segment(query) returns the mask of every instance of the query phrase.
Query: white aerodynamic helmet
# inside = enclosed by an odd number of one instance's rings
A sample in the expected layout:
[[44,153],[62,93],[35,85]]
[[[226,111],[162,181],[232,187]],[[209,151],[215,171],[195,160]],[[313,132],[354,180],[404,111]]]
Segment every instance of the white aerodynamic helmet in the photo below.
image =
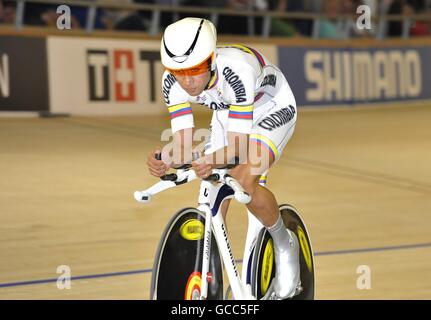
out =
[[200,74],[209,70],[215,70],[215,62],[217,35],[215,27],[211,22],[205,19],[188,17],[178,21],[168,26],[165,30],[161,43],[161,61],[165,68],[174,74],[193,75]]

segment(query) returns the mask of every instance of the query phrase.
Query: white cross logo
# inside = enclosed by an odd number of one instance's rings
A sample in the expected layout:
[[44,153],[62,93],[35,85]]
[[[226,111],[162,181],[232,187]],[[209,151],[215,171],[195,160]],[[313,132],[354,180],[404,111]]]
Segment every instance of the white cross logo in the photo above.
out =
[[120,68],[116,70],[116,81],[120,83],[120,95],[124,97],[128,97],[130,94],[129,89],[129,85],[133,80],[133,74],[132,70],[127,67],[127,56],[125,55],[121,55],[120,58]]

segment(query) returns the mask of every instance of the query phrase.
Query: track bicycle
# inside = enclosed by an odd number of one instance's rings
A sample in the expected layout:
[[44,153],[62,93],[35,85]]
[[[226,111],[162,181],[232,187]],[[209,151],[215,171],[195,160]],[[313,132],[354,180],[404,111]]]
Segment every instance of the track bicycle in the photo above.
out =
[[[179,210],[170,220],[166,226],[158,245],[153,267],[150,292],[150,299],[188,300],[225,299],[245,300],[252,299],[272,299],[274,291],[272,281],[276,271],[273,242],[269,233],[256,217],[248,211],[248,227],[243,259],[241,277],[238,271],[237,264],[232,252],[227,230],[220,209],[222,202],[232,198],[245,205],[251,201],[251,197],[243,188],[236,179],[229,175],[229,170],[235,165],[229,165],[223,168],[213,170],[211,176],[201,180],[197,208],[190,207]],[[298,211],[290,204],[281,204],[279,208],[285,226],[297,236],[300,246],[300,282],[292,299],[309,300],[314,299],[315,284],[313,251],[307,229]],[[195,171],[191,169],[191,165],[183,165],[173,173],[167,174],[158,182],[146,190],[134,192],[134,199],[141,203],[149,203],[153,196],[165,190],[179,186],[197,179]],[[224,285],[223,280],[224,268],[226,270],[229,286]],[[265,185],[265,181],[261,180],[260,184]]]

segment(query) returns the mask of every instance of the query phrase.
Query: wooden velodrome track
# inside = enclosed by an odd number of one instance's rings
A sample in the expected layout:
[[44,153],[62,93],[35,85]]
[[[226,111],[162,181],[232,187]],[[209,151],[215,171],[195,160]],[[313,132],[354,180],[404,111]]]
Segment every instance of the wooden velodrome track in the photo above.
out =
[[[163,193],[147,205],[135,204],[132,191],[144,189],[158,180],[148,175],[145,164],[147,153],[160,143],[160,132],[170,124],[166,117],[131,117],[73,118],[0,118],[0,299],[148,299],[152,264],[159,237],[171,215],[182,207],[196,205],[198,181]],[[431,106],[408,106],[349,109],[300,110],[296,131],[281,159],[269,174],[269,187],[281,202],[288,202],[300,209],[308,224],[316,254],[316,299],[431,299]],[[241,259],[246,227],[246,215],[236,203],[228,216],[229,231],[236,259]],[[71,290],[59,290],[56,285],[57,266],[70,265],[73,280]],[[362,265],[369,266],[371,273],[371,289],[359,290],[356,285],[358,277],[357,268]],[[198,127],[207,127],[209,112],[198,120]]]

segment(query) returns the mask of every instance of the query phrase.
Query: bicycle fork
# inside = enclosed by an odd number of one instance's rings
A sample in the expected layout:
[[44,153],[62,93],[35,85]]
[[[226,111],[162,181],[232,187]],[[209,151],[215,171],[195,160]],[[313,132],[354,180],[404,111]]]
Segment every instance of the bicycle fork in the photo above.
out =
[[[235,260],[232,252],[225,225],[219,207],[214,216],[210,207],[210,203],[214,204],[214,199],[208,199],[207,194],[218,194],[218,192],[208,192],[208,188],[218,188],[208,182],[204,181],[201,184],[198,210],[199,210],[205,213],[205,221],[204,242],[201,278],[201,299],[207,299],[208,289],[208,283],[212,280],[209,271],[209,265],[211,250],[211,238],[212,232],[211,227],[213,227],[215,237],[228,277],[231,288],[235,299],[255,299],[250,293],[246,291],[241,281]],[[231,196],[225,196],[221,202],[226,199],[233,197]]]
[[201,276],[201,293],[200,300],[207,300],[208,288],[208,283],[212,280],[211,276],[209,272],[209,265],[211,250],[211,227],[212,215],[211,210],[207,204],[203,204],[198,207],[199,211],[205,212],[205,222],[204,241]]

